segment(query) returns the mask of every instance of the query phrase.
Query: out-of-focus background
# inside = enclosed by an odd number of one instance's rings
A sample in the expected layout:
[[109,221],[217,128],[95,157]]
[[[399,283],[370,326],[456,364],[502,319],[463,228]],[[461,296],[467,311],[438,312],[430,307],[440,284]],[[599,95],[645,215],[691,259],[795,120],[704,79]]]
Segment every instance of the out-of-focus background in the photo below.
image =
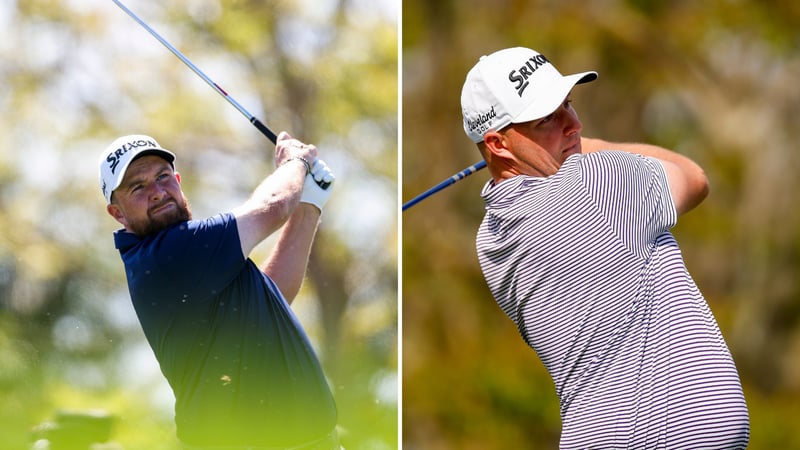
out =
[[[404,0],[402,8],[402,143],[402,200],[406,201],[481,158],[462,130],[459,94],[466,74],[481,55],[520,44],[543,52],[563,74],[596,69],[600,79],[573,90],[574,105],[584,123],[584,135],[620,141],[644,141],[658,144],[692,157],[704,167],[711,181],[711,195],[701,206],[682,218],[674,230],[688,267],[713,310],[740,371],[751,416],[751,450],[800,448],[800,264],[800,176],[800,82],[800,3],[791,1],[550,1]],[[403,439],[405,449],[458,449],[557,448],[560,426],[557,400],[552,383],[533,351],[523,343],[511,321],[502,314],[485,286],[475,255],[474,237],[484,211],[479,192],[489,174],[479,172],[402,213]]]
[[[108,440],[127,450],[175,449],[172,395],[145,341],[129,299],[123,268],[111,236],[118,225],[106,212],[98,181],[99,154],[117,135],[147,133],[173,151],[196,217],[206,217],[239,205],[272,169],[274,146],[237,111],[112,2],[104,0],[6,0],[0,3],[0,178],[0,449],[30,449],[32,427],[64,417],[63,411],[91,412],[114,419]],[[128,0],[125,4],[182,52],[248,110],[277,132],[283,130],[316,146],[339,180],[324,214],[304,288],[294,305],[323,363],[338,404],[343,445],[349,449],[397,449],[398,377],[397,370],[397,190],[398,2],[391,1]],[[257,262],[267,256],[272,241],[266,241],[253,256]]]

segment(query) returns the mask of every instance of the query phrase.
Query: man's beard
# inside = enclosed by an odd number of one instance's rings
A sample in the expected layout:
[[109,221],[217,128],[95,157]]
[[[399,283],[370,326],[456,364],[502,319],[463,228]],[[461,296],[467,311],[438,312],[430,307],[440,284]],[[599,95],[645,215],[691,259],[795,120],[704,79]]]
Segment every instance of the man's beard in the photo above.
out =
[[[169,200],[147,211],[147,220],[137,221],[129,221],[127,229],[141,238],[150,235],[155,234],[177,223],[190,220],[192,219],[192,213],[187,199],[183,198],[183,204],[180,204],[175,200],[171,198]],[[177,208],[161,213],[155,218],[151,211],[171,202],[175,204]]]

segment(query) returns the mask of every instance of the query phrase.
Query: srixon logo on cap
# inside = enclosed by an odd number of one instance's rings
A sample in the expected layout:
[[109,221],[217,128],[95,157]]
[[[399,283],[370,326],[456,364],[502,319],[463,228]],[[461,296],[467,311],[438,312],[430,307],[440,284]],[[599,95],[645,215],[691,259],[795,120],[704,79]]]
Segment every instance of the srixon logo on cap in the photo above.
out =
[[522,97],[524,91],[530,83],[527,79],[539,68],[544,65],[550,63],[544,55],[539,54],[528,59],[519,69],[513,70],[509,73],[508,78],[512,83],[516,83],[515,88],[519,96]]
[[158,148],[159,146],[156,142],[149,140],[137,140],[124,143],[117,149],[113,152],[109,154],[106,160],[109,164],[112,173],[113,175],[123,155],[130,151],[143,146],[153,147]]

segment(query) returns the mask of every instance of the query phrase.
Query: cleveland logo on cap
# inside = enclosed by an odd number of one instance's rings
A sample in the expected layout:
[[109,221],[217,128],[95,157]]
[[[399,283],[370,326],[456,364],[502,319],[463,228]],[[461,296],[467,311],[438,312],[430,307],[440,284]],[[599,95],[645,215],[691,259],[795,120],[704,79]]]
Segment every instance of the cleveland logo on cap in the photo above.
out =
[[123,143],[119,148],[109,154],[106,160],[109,164],[112,173],[113,175],[123,155],[129,151],[144,146],[159,148],[158,144],[154,141],[141,139],[139,140],[131,141]]
[[508,76],[509,81],[516,83],[515,88],[519,96],[522,97],[523,92],[530,83],[527,79],[539,68],[544,65],[550,63],[544,55],[538,54],[528,59],[519,69],[511,71]]
[[478,117],[473,120],[469,119],[466,120],[469,130],[473,132],[477,132],[482,133],[488,130],[491,123],[491,120],[497,116],[494,106],[492,106],[490,111],[478,115]]

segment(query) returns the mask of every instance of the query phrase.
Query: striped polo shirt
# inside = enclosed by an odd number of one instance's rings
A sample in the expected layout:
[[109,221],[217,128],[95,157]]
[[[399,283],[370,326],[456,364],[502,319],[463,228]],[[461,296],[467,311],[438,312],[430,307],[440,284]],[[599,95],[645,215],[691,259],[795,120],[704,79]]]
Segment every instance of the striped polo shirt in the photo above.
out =
[[656,159],[615,151],[571,155],[556,174],[546,177],[517,176],[495,185],[491,180],[482,191],[487,210],[476,239],[479,261],[487,283],[498,305],[516,324],[523,339],[535,350],[554,382],[560,404],[562,449],[727,449],[746,448],[749,438],[748,412],[736,367],[713,315],[684,264],[678,244],[669,230],[678,220],[664,169]]

